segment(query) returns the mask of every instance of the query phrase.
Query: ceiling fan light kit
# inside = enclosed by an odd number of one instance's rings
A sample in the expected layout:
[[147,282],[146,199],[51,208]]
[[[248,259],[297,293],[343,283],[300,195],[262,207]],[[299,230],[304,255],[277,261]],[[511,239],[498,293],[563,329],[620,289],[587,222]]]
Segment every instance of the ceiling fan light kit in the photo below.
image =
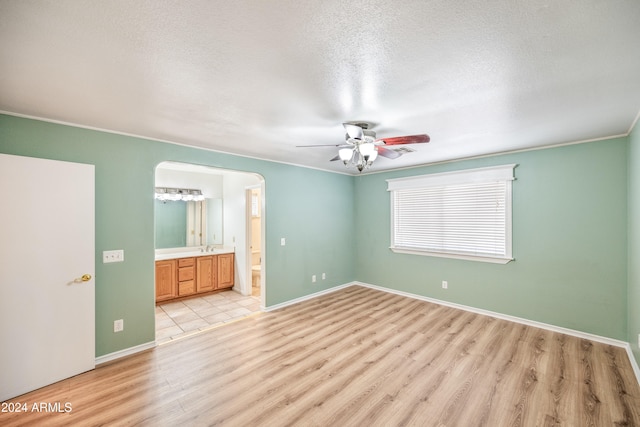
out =
[[379,155],[392,159],[399,158],[402,154],[412,152],[416,150],[387,149],[384,145],[398,145],[407,144],[426,143],[430,141],[430,137],[424,134],[386,138],[382,139],[376,139],[376,133],[369,129],[369,123],[363,122],[353,122],[349,123],[343,123],[346,132],[344,144],[337,145],[335,144],[304,146],[298,147],[308,147],[331,146],[339,148],[338,155],[331,159],[331,161],[341,160],[347,167],[354,166],[360,172],[370,167]]
[[341,160],[345,163],[345,166],[353,157],[354,153],[354,149],[350,148],[341,148],[339,151],[339,156]]
[[361,171],[370,167],[378,155],[378,148],[372,143],[362,143],[357,145],[353,148],[343,148],[339,150],[339,157],[347,167],[354,165],[361,173]]

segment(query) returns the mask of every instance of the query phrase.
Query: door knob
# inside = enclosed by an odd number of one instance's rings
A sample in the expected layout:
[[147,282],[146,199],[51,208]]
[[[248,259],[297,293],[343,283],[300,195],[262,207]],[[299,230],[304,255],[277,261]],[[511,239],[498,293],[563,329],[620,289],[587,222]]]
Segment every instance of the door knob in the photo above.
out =
[[89,274],[84,274],[84,275],[80,277],[75,279],[74,282],[77,283],[86,282],[90,280],[91,280],[92,276]]

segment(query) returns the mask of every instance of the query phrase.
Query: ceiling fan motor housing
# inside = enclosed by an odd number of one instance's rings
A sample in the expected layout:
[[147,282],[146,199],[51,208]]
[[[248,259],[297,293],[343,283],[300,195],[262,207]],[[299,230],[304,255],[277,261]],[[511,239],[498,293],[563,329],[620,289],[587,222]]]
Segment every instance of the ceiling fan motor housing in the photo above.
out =
[[376,135],[375,131],[365,130],[363,128],[363,138],[361,139],[355,138],[351,138],[348,133],[345,136],[346,141],[352,144],[356,144],[360,143],[371,142],[373,143],[376,139]]

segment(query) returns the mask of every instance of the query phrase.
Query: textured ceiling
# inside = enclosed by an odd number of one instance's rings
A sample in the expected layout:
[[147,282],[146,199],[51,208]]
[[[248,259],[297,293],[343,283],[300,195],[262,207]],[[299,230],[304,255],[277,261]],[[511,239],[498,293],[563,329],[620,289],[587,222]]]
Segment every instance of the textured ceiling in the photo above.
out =
[[232,153],[344,172],[342,163],[327,161],[337,153],[335,148],[296,148],[296,144],[340,144],[344,139],[343,121],[361,120],[374,123],[378,137],[429,133],[432,143],[410,146],[417,151],[393,160],[379,157],[371,171],[627,134],[640,109],[640,0],[492,1],[372,1],[282,1],[37,0],[0,0],[0,111],[82,125]]

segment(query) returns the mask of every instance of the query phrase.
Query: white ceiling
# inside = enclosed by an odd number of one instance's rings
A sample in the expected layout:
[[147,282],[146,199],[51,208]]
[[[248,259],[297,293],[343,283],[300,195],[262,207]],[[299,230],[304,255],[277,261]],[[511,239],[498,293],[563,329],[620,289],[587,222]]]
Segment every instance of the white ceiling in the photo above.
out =
[[344,172],[342,163],[327,161],[337,153],[335,148],[295,148],[296,144],[340,144],[344,139],[343,122],[358,120],[374,122],[378,137],[429,133],[432,142],[410,146],[418,150],[395,160],[378,158],[371,171],[627,134],[640,110],[640,0],[496,0],[492,1],[288,0],[188,1],[132,0],[0,0],[0,111],[54,120],[244,155]]

